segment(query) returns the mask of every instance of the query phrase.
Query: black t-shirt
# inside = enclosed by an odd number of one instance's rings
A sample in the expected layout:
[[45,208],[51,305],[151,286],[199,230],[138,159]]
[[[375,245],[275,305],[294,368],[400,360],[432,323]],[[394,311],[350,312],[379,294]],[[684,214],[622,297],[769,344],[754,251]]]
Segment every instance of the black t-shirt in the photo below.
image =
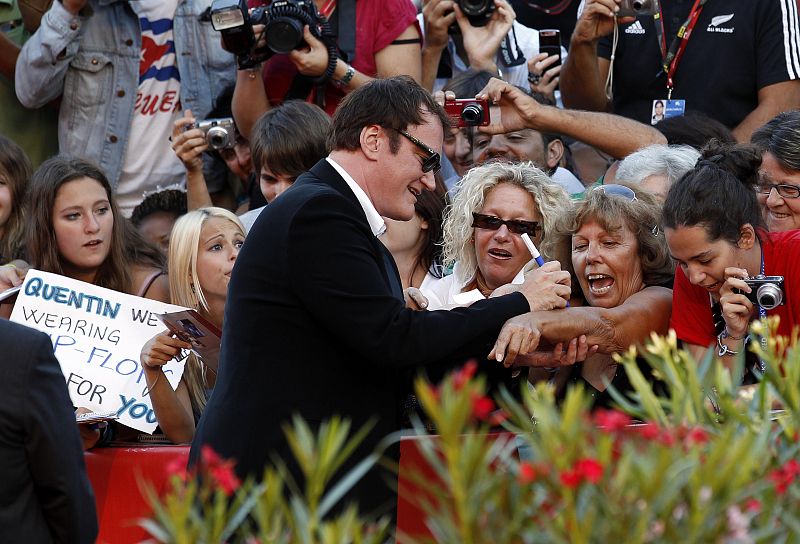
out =
[[[686,111],[701,111],[733,129],[758,105],[757,90],[769,85],[800,77],[800,41],[796,0],[707,0],[691,35],[677,69],[672,99],[686,99]],[[661,68],[662,58],[653,17],[644,15],[629,25],[620,26],[614,70],[614,113],[650,124],[653,100],[667,98],[667,77]],[[667,47],[691,10],[694,0],[661,0]],[[599,41],[598,55],[607,59],[611,56],[611,35]]]

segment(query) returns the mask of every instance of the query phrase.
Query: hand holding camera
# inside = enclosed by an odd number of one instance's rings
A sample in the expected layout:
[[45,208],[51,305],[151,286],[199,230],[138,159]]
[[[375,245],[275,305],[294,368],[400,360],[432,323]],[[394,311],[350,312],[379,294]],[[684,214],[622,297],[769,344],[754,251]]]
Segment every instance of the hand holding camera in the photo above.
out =
[[491,112],[489,125],[480,129],[483,133],[492,134],[502,134],[528,128],[535,128],[536,117],[549,107],[540,104],[526,93],[512,85],[497,78],[492,78],[484,89],[475,97],[482,100],[488,100],[491,109],[496,110]]
[[[511,30],[516,15],[510,4],[505,0],[493,0],[494,9],[488,12],[484,11],[485,21],[477,25],[474,17],[470,17],[468,8],[477,1],[472,0],[468,2],[463,0],[454,6],[455,18],[462,35],[463,45],[468,57],[470,67],[477,70],[496,71],[495,58],[503,40]],[[490,5],[492,0],[487,0]]]
[[423,0],[423,6],[422,10],[424,26],[424,48],[435,51],[441,51],[446,48],[449,40],[449,30],[455,23],[454,0]]
[[624,3],[629,3],[629,0],[587,0],[581,13],[573,33],[571,41],[574,44],[595,44],[600,38],[612,34],[615,24],[628,24],[636,19],[632,16],[624,16],[618,12]]
[[721,288],[719,300],[728,333],[732,336],[745,336],[749,327],[749,323],[757,309],[770,310],[784,303],[784,293],[783,288],[784,280],[783,276],[767,276],[761,275],[749,277],[746,270],[732,267],[728,267],[724,272],[726,279]]
[[202,153],[208,149],[208,144],[206,140],[205,133],[195,127],[195,121],[191,110],[184,110],[184,116],[176,120],[173,124],[171,140],[171,147],[181,161],[188,172],[202,172],[203,166]]

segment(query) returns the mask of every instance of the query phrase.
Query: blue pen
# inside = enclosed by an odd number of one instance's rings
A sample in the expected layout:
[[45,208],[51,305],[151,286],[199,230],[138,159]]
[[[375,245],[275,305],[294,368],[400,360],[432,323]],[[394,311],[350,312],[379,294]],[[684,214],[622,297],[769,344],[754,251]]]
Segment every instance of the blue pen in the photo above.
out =
[[527,233],[522,233],[521,237],[533,258],[540,267],[544,265],[545,263],[538,250],[534,244],[530,237]]
[[[540,267],[544,265],[545,263],[538,250],[528,234],[524,232],[521,237],[533,258]],[[569,307],[569,302],[567,302],[567,307]]]

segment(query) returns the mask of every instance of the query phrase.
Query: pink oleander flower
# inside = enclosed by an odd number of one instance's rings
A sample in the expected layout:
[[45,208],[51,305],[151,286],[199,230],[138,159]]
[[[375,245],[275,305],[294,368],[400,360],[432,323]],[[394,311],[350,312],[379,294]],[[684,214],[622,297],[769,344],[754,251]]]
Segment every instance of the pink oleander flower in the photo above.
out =
[[593,414],[594,424],[602,430],[609,433],[621,431],[631,424],[632,418],[626,414],[618,410],[597,409]]
[[487,421],[495,408],[494,402],[488,397],[484,395],[479,395],[475,394],[472,398],[472,412],[474,417],[482,421]]
[[473,378],[477,370],[477,364],[475,360],[470,360],[460,369],[453,373],[453,386],[456,391],[459,390]]
[[575,465],[575,470],[585,479],[593,484],[597,484],[602,479],[604,468],[600,462],[592,458],[585,458],[577,461]]

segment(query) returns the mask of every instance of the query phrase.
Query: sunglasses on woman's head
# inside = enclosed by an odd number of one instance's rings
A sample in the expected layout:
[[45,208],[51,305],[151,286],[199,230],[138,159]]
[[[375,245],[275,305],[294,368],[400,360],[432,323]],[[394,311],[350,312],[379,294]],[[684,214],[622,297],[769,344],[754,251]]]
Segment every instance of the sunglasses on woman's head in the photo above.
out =
[[607,185],[601,185],[596,187],[595,190],[600,190],[606,194],[616,196],[620,196],[632,201],[637,201],[636,195],[634,191],[630,188],[626,186],[617,184],[609,184]]
[[535,237],[537,232],[540,228],[539,223],[535,221],[513,220],[504,220],[495,216],[482,214],[473,212],[473,220],[472,227],[490,230],[498,230],[502,225],[506,225],[509,231],[518,235],[527,234],[532,237]]

